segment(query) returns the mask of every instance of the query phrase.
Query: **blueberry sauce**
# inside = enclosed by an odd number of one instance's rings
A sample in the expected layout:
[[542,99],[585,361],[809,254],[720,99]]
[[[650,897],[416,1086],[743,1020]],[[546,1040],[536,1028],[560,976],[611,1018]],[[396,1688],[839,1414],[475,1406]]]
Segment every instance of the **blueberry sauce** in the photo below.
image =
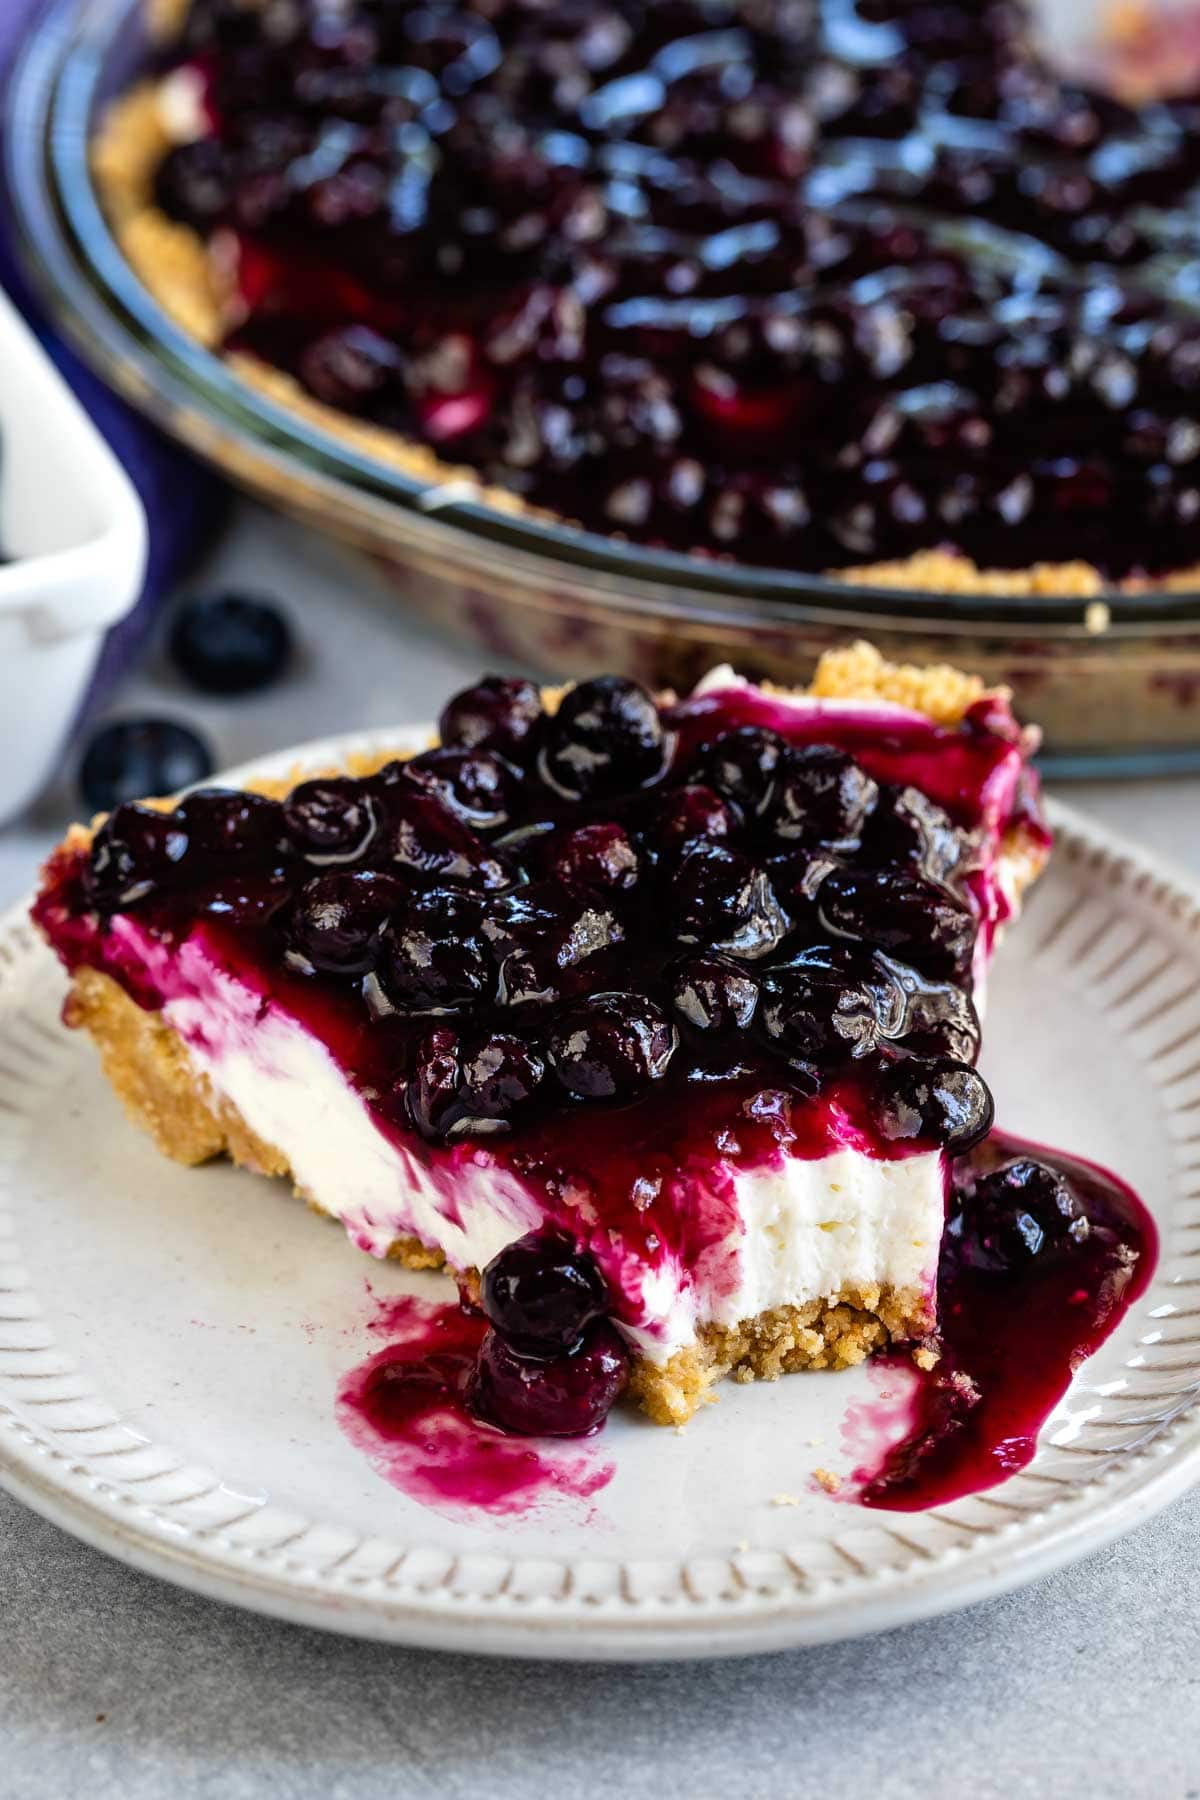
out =
[[[89,851],[61,851],[51,863],[34,915],[67,966],[103,969],[146,1008],[169,1006],[175,1027],[206,1056],[222,1055],[208,1020],[224,1019],[239,1054],[260,1055],[273,1023],[299,1022],[328,1052],[401,1164],[386,1214],[346,1221],[357,1242],[377,1252],[418,1226],[404,1213],[406,1187],[417,1182],[448,1223],[461,1224],[461,1196],[486,1178],[500,1183],[522,1224],[556,1228],[595,1262],[618,1325],[664,1329],[645,1298],[650,1270],[726,1295],[740,1279],[737,1174],[848,1148],[887,1158],[965,1149],[989,1128],[992,1100],[974,1067],[980,1037],[973,980],[1008,905],[995,875],[996,844],[1019,806],[1023,831],[1041,838],[1021,738],[1005,706],[977,706],[953,729],[900,709],[780,701],[734,686],[661,709],[634,683],[605,678],[580,685],[551,717],[527,683],[490,680],[449,702],[441,722],[443,746],[365,777],[305,780],[284,800],[202,789],[168,812],[124,804],[99,829]],[[599,1325],[585,1347],[596,1379],[575,1394],[583,1364],[545,1374],[574,1430],[587,1428],[591,1393],[618,1391],[620,1367]],[[515,1412],[519,1382],[499,1346],[480,1380],[497,1409]]]
[[1189,565],[1200,555],[1200,325],[1196,318],[1200,133],[1194,92],[1137,106],[1055,72],[1040,54],[1020,0],[716,0],[581,0],[537,8],[518,0],[357,0],[256,8],[193,0],[179,42],[160,67],[185,67],[202,91],[207,134],[170,150],[156,173],[158,204],[220,245],[241,299],[228,344],[283,367],[327,405],[404,434],[569,519],[646,543],[804,570],[859,564],[945,542],[1002,567],[1084,556],[1113,576]]
[[387,1302],[371,1329],[388,1337],[388,1344],[352,1371],[339,1386],[336,1417],[349,1440],[365,1453],[377,1472],[409,1497],[452,1514],[482,1511],[501,1516],[517,1516],[552,1498],[588,1501],[611,1481],[615,1467],[586,1453],[550,1454],[479,1419],[468,1403],[468,1391],[488,1327],[485,1318],[458,1305],[433,1305],[408,1297]]
[[[1027,1465],[1035,1454],[1039,1431],[1085,1358],[1097,1349],[1149,1283],[1157,1256],[1157,1234],[1149,1213],[1125,1182],[1093,1163],[995,1132],[954,1171],[938,1284],[940,1362],[925,1372],[876,1362],[902,1392],[849,1420],[852,1433],[864,1426],[883,1429],[892,1439],[882,1456],[863,1462],[854,1471],[855,1497],[866,1507],[915,1512],[994,1486]],[[903,1437],[895,1443],[897,1415],[903,1417]]]

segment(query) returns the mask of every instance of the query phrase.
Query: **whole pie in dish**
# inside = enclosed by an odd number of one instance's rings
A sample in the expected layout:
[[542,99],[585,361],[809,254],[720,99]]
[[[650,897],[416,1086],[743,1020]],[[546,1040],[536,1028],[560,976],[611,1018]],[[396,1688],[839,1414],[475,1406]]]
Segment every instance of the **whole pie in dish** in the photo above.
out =
[[864,644],[824,659],[809,691],[766,691],[718,669],[684,700],[604,676],[558,693],[492,677],[448,702],[435,746],[408,758],[384,752],[314,776],[125,806],[70,835],[48,863],[33,915],[73,978],[66,1020],[91,1032],[116,1092],[168,1155],[191,1165],[219,1155],[282,1176],[367,1251],[421,1268],[446,1263],[489,1313],[493,1415],[540,1429],[586,1429],[626,1382],[655,1421],[684,1422],[716,1380],[850,1365],[892,1344],[937,1357],[936,1281],[951,1162],[989,1132],[993,1101],[976,1067],[985,972],[996,937],[1048,854],[1029,757],[1036,735],[1015,725],[1005,696],[954,670],[894,668]]
[[875,582],[1078,593],[1185,573],[1200,560],[1200,324],[1194,316],[1200,133],[1194,96],[1135,104],[1061,78],[1042,55],[1020,0],[570,0],[552,7],[527,0],[194,0],[182,6],[157,3],[170,28],[155,70],[108,113],[93,148],[99,187],[126,255],[175,317],[266,391],[357,444],[432,482],[465,475],[501,506],[529,508],[642,543],[797,570],[858,570]]

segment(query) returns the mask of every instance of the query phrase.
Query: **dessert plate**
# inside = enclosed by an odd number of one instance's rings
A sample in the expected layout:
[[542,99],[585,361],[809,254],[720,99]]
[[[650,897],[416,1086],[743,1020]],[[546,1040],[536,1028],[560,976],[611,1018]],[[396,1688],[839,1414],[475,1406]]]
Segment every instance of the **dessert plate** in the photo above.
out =
[[[338,1383],[376,1350],[381,1305],[402,1293],[446,1294],[446,1279],[372,1263],[276,1185],[228,1167],[175,1169],[119,1117],[87,1044],[57,1025],[64,980],[19,909],[0,922],[0,1482],[41,1513],[96,1547],[192,1590],[289,1619],[377,1638],[474,1652],[616,1659],[710,1656],[779,1648],[891,1627],[1011,1588],[1111,1540],[1200,1476],[1200,898],[1072,812],[1054,807],[1058,853],[995,968],[985,1061],[1005,1128],[1113,1166],[1150,1205],[1162,1238],[1155,1277],[1049,1419],[1034,1463],[999,1487],[924,1513],[865,1511],[835,1487],[876,1444],[896,1377],[868,1369],[731,1390],[680,1434],[616,1414],[596,1440],[563,1448],[573,1479],[521,1516],[430,1508],[398,1491],[337,1425]],[[258,774],[330,763],[372,741],[353,737],[255,764]],[[390,745],[426,741],[416,732],[387,734]]]

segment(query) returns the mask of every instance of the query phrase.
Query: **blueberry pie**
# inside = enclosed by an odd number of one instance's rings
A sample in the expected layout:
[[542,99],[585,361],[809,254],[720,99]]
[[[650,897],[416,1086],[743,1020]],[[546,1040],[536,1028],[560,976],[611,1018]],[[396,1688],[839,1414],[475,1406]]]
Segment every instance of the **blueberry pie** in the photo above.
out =
[[1165,578],[1200,562],[1200,321],[1196,319],[1200,121],[1197,96],[1125,100],[1060,76],[1040,49],[1022,0],[457,0],[156,0],[175,24],[152,72],[108,112],[93,146],[99,186],[125,255],[175,318],[277,399],[421,477],[469,476],[499,505],[530,508],[646,544],[798,570],[864,570],[875,583],[1092,594],[1105,582]]
[[949,1159],[979,1143],[992,1124],[992,1097],[976,1069],[984,979],[993,944],[1049,850],[1028,758],[1037,735],[1015,725],[1006,697],[948,668],[895,668],[861,644],[824,658],[808,691],[767,691],[718,669],[683,700],[605,676],[550,694],[524,681],[487,678],[445,706],[435,747],[237,791],[202,787],[173,802],[128,803],[70,835],[49,861],[33,915],[73,978],[66,1022],[89,1030],[125,1107],[169,1156],[192,1165],[223,1153],[254,1169],[283,1176],[370,1254],[452,1269],[497,1328],[476,1376],[491,1412],[523,1429],[586,1429],[626,1383],[656,1421],[683,1422],[718,1378],[850,1365],[892,1342],[932,1340]]

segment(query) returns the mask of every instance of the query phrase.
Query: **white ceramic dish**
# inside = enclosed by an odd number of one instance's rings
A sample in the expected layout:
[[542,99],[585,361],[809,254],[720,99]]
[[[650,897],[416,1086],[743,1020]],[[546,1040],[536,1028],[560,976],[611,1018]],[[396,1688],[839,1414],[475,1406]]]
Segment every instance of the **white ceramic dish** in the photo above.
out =
[[[58,1027],[62,981],[20,912],[0,923],[0,1481],[40,1512],[97,1547],[186,1587],[267,1613],[361,1635],[481,1653],[616,1659],[710,1656],[764,1650],[879,1630],[997,1593],[1106,1543],[1200,1477],[1200,899],[1072,813],[1055,808],[1058,856],[996,966],[986,1063],[1006,1127],[1096,1157],[1129,1178],[1153,1209],[1163,1241],[1154,1280],[1051,1417],[1034,1464],[996,1490],[923,1514],[866,1513],[815,1488],[814,1467],[846,1472],[855,1460],[839,1435],[850,1404],[876,1395],[870,1373],[794,1376],[774,1386],[731,1388],[681,1435],[620,1416],[582,1454],[616,1463],[616,1476],[590,1506],[559,1500],[522,1518],[445,1516],[397,1493],[339,1431],[333,1415],[338,1380],[376,1348],[370,1293],[445,1292],[444,1280],[371,1263],[275,1184],[223,1167],[176,1170],[120,1119],[89,1045]],[[259,768],[328,763],[355,738],[291,753]]]
[[0,824],[15,815],[34,797],[52,770],[84,692],[105,631],[133,607],[145,569],[147,530],[141,501],[114,456],[10,302],[0,290],[0,554],[0,726]]

